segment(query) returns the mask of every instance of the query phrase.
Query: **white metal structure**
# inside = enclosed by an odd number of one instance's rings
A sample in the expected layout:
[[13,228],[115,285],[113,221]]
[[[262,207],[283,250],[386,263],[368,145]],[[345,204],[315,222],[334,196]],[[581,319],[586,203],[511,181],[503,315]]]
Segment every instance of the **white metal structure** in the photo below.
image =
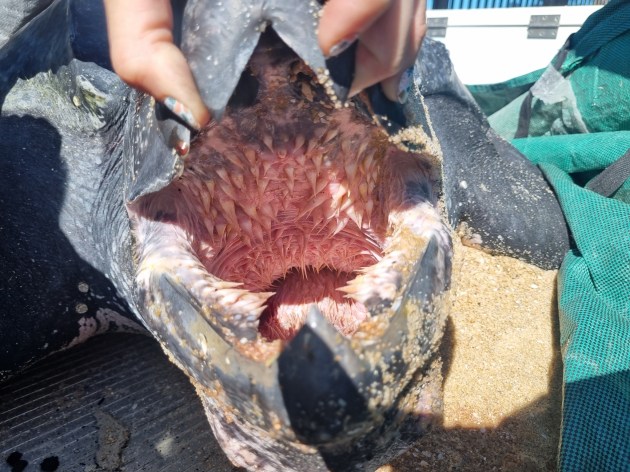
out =
[[[602,6],[565,6],[561,7],[531,7],[453,10],[427,10],[428,22],[441,18],[447,18],[446,32],[443,38],[435,37],[447,46],[459,77],[465,84],[480,84],[501,82],[546,66],[564,43],[570,34],[578,30],[589,15],[598,10]],[[528,38],[528,28],[533,15],[542,16],[560,15],[556,39]]]

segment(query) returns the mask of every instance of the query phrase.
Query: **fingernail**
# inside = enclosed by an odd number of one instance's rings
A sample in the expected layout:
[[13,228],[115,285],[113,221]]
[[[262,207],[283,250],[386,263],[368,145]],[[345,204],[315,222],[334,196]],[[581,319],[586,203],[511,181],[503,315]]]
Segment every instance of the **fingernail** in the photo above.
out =
[[171,97],[164,98],[163,104],[174,114],[188,125],[198,131],[201,127],[200,125],[194,117],[191,111],[187,107],[177,100]]
[[411,92],[413,84],[413,66],[405,70],[402,75],[399,84],[397,97],[400,104],[406,103]]
[[328,56],[326,58],[334,57],[339,55],[349,48],[357,39],[359,35],[354,35],[343,39],[334,45],[330,48]]

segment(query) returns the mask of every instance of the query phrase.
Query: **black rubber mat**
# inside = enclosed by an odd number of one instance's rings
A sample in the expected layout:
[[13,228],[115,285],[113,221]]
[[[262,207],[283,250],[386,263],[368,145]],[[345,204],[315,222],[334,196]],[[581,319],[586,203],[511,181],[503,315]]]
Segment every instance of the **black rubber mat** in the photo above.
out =
[[74,349],[52,356],[0,386],[0,471],[38,471],[42,470],[70,472],[124,472],[147,471],[153,472],[198,471],[226,472],[240,470],[231,466],[212,435],[200,402],[187,378],[169,362],[155,341],[142,335],[117,334],[97,337]]

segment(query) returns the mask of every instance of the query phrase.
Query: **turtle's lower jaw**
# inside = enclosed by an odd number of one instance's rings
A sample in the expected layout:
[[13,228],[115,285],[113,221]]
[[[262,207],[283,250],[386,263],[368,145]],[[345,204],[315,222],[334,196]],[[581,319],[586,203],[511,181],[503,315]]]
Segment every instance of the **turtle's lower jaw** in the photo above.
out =
[[230,108],[220,124],[211,124],[192,144],[181,175],[162,191],[140,198],[129,207],[137,244],[137,296],[144,320],[176,363],[190,375],[201,396],[217,439],[234,464],[257,470],[321,470],[379,463],[390,453],[402,452],[401,443],[420,434],[439,403],[439,376],[429,375],[445,317],[441,299],[450,279],[450,237],[437,212],[433,186],[437,179],[427,156],[402,152],[389,143],[384,133],[356,108],[334,109],[295,61],[257,62],[254,55],[248,71],[259,80],[260,93],[247,107]]

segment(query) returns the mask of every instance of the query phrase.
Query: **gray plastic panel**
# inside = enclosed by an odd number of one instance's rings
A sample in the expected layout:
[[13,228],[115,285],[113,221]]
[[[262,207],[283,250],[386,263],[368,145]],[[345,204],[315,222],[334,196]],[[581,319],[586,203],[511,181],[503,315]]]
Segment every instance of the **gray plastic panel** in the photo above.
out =
[[155,472],[196,471],[233,472],[238,470],[230,464],[213,437],[200,402],[187,378],[169,362],[155,341],[142,335],[118,334],[98,337],[77,348],[50,357],[10,381],[0,385],[0,471],[12,471],[5,459],[17,450],[28,464],[24,471],[39,471],[41,461],[55,455],[59,460],[58,471],[75,472],[119,471],[123,472],[148,471]]

